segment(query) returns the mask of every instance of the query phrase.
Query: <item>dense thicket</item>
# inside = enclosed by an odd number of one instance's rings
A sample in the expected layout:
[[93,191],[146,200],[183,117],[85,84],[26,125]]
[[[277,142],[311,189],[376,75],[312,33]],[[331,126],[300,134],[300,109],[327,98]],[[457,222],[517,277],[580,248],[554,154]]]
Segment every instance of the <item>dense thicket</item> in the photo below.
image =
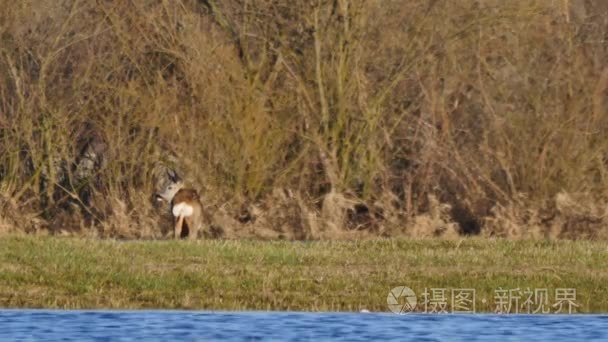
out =
[[602,0],[533,1],[324,0],[314,1],[249,0],[203,1],[185,0],[89,1],[65,0],[0,1],[0,36],[0,231],[68,231],[95,232],[103,236],[162,237],[164,222],[150,199],[162,168],[173,168],[200,191],[214,222],[208,235],[234,237],[332,238],[367,235],[406,236],[477,234],[516,237],[606,237],[608,173],[608,94],[607,7]]

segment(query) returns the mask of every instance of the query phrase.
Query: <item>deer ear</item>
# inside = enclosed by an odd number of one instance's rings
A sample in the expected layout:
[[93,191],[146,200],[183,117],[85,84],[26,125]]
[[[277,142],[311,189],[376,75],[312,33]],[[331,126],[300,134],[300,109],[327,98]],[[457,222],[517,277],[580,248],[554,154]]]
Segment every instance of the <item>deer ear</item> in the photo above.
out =
[[173,169],[167,169],[167,175],[171,181],[175,183],[179,181],[179,178],[176,173]]

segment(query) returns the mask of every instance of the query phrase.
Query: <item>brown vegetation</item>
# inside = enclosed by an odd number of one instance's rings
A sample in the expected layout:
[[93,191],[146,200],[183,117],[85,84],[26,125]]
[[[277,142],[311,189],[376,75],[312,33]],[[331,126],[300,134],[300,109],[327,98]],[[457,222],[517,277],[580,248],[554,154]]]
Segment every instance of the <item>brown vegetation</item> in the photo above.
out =
[[65,232],[129,238],[161,238],[166,222],[150,198],[165,169],[173,168],[198,189],[214,223],[205,234],[209,236],[305,239],[375,236],[453,236],[459,234],[516,237],[608,238],[608,120],[607,7],[602,0],[427,1],[367,0],[273,1],[152,0],[120,1],[34,0],[25,2],[0,0],[3,10],[0,14],[0,231]]

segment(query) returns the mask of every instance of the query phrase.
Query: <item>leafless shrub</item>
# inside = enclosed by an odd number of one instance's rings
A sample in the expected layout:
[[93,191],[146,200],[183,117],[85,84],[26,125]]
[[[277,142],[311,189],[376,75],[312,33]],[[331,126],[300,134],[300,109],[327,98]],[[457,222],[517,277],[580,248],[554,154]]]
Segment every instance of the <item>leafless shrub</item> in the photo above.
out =
[[[163,169],[177,170],[191,184],[198,185],[204,203],[216,216],[205,236],[304,239],[371,236],[451,236],[457,233],[515,237],[604,238],[602,208],[590,204],[608,202],[608,131],[606,22],[608,13],[602,1],[386,1],[342,0],[313,2],[255,1],[114,1],[38,0],[26,2],[0,1],[0,159],[1,230],[67,232],[129,238],[163,238],[159,223],[167,213],[149,202]],[[573,205],[563,197],[583,193],[589,196]]]

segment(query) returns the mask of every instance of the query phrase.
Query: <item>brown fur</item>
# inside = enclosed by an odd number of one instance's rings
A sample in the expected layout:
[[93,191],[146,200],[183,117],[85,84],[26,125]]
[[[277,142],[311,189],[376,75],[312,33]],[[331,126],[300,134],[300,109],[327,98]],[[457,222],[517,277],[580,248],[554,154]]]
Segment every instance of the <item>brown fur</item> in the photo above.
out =
[[176,239],[184,237],[187,235],[188,239],[192,240],[197,238],[199,230],[203,227],[203,223],[204,219],[203,214],[203,208],[198,193],[192,189],[181,189],[175,194],[171,204],[172,210],[175,205],[181,203],[185,203],[193,207],[193,214],[190,216],[182,217],[184,216],[174,217],[175,222],[174,229],[174,236]]

